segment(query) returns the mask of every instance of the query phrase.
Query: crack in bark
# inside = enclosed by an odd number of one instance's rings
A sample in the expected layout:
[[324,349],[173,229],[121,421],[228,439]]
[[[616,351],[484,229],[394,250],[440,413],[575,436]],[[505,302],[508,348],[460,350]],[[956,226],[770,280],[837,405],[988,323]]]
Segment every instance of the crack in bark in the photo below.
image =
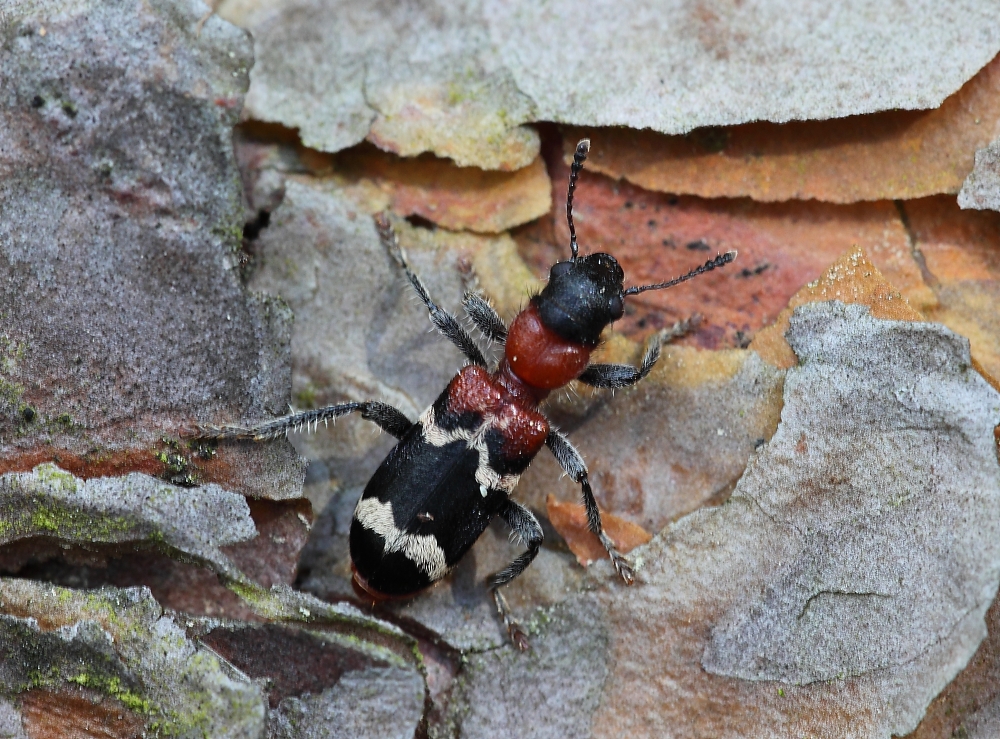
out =
[[738,497],[751,501],[761,513],[777,526],[791,529],[797,533],[800,539],[806,539],[808,535],[792,523],[785,521],[780,521],[772,514],[768,512],[756,498],[748,493],[744,492]]
[[904,202],[898,199],[893,201],[899,215],[901,223],[907,235],[911,256],[919,268],[924,281],[935,293],[940,286],[940,282],[927,266],[925,258],[919,246],[919,240],[906,211]]
[[805,614],[815,599],[822,595],[836,595],[852,597],[871,597],[892,598],[891,594],[882,593],[875,591],[851,591],[835,589],[824,589],[815,593],[808,598],[796,618],[796,620],[800,620]]

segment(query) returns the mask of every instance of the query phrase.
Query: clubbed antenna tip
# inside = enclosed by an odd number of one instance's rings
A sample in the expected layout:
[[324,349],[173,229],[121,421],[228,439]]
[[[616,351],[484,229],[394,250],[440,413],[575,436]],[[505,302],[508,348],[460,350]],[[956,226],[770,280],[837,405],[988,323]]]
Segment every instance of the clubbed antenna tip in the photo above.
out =
[[630,287],[623,292],[626,296],[639,294],[646,291],[664,289],[672,287],[695,277],[723,266],[732,262],[737,258],[737,251],[733,250],[720,255],[701,266],[678,278],[666,282],[638,287]]
[[568,189],[566,206],[567,218],[570,234],[571,260],[576,261],[578,254],[578,247],[575,227],[572,210],[574,193],[578,176],[589,153],[590,147],[590,140],[585,138],[578,142],[571,167]]

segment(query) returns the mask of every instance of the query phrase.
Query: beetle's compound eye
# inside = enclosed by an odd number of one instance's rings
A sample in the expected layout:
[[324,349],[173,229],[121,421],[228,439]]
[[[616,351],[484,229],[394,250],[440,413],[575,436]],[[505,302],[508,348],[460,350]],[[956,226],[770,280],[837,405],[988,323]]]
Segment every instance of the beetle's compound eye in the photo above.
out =
[[550,270],[550,275],[549,277],[550,281],[556,279],[570,271],[574,263],[571,261],[565,261],[563,262],[559,262],[552,266]]
[[613,320],[618,320],[624,315],[624,302],[622,294],[617,294],[609,300],[608,307],[609,313]]

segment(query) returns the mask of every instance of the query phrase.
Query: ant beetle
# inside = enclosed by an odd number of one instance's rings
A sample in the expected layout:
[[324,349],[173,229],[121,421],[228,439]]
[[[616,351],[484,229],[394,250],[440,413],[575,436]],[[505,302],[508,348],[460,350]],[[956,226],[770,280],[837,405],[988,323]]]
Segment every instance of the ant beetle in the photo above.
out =
[[253,427],[203,427],[198,435],[204,438],[266,440],[357,411],[399,440],[367,485],[355,509],[349,536],[353,583],[358,593],[375,600],[413,596],[448,574],[498,514],[527,546],[527,551],[487,580],[498,612],[514,644],[523,651],[529,646],[500,589],[528,568],[543,541],[543,531],[534,514],[510,497],[520,476],[543,447],[547,445],[564,471],[581,486],[590,530],[599,538],[625,584],[634,582],[633,569],[604,531],[584,460],[568,439],[551,425],[538,406],[553,391],[576,379],[595,388],[626,388],[645,378],[658,360],[663,335],[650,341],[638,368],[627,365],[588,363],[604,329],[624,314],[624,298],[650,290],[665,289],[734,261],[737,252],[724,253],[676,280],[624,289],[624,273],[615,257],[601,252],[579,257],[572,207],[576,182],[591,145],[586,138],[577,145],[569,179],[566,208],[572,258],[551,266],[548,283],[515,318],[509,329],[485,299],[473,291],[464,296],[464,311],[486,338],[505,349],[498,367],[490,368],[479,347],[455,317],[438,306],[410,268],[386,217],[375,216],[380,238],[428,310],[433,325],[464,353],[469,362],[414,424],[397,408],[376,401],[352,402],[296,413]]

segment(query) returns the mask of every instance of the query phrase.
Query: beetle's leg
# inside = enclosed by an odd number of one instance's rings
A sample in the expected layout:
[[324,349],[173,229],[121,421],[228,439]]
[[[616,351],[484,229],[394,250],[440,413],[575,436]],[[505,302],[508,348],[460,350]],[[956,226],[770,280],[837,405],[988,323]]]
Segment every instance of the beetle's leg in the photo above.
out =
[[547,445],[560,465],[566,473],[581,485],[587,516],[589,529],[598,537],[608,553],[616,569],[626,584],[632,585],[634,579],[634,573],[627,559],[619,552],[610,538],[604,531],[599,510],[590,485],[586,466],[580,454],[567,438],[556,430],[551,430],[546,440]]
[[317,427],[319,422],[324,423],[353,412],[360,412],[362,417],[375,423],[384,430],[397,438],[401,438],[413,425],[403,413],[392,406],[376,401],[350,402],[291,414],[251,427],[227,426],[200,426],[195,437],[205,439],[230,439],[259,441],[277,438],[290,432]]
[[454,316],[442,309],[433,301],[424,285],[407,263],[395,233],[384,214],[378,214],[375,218],[376,227],[383,243],[392,257],[404,272],[415,291],[430,313],[430,318],[435,327],[458,348],[473,363],[486,368],[487,363],[480,349]]
[[517,621],[513,616],[507,603],[499,588],[507,584],[517,577],[529,566],[536,556],[544,538],[540,524],[532,513],[525,507],[508,499],[499,513],[518,537],[526,543],[527,550],[506,567],[488,578],[487,583],[493,596],[498,612],[514,644],[522,651],[528,648],[527,638]]
[[660,334],[656,334],[648,342],[639,368],[623,364],[591,364],[577,379],[583,383],[598,388],[618,389],[628,387],[637,383],[646,377],[659,359],[661,344]]
[[501,345],[505,343],[507,336],[507,328],[500,317],[486,299],[478,293],[469,291],[465,295],[463,303],[466,313],[480,331],[492,342]]
[[520,575],[531,563],[535,557],[544,539],[543,531],[536,517],[525,507],[509,499],[499,513],[515,534],[526,544],[527,550],[506,567],[488,578],[488,585],[492,590],[507,584]]
[[578,379],[585,384],[598,388],[620,389],[636,384],[647,376],[659,359],[661,346],[666,343],[693,330],[700,322],[700,316],[696,315],[689,319],[675,323],[671,328],[662,330],[649,339],[640,367],[620,364],[591,364]]

